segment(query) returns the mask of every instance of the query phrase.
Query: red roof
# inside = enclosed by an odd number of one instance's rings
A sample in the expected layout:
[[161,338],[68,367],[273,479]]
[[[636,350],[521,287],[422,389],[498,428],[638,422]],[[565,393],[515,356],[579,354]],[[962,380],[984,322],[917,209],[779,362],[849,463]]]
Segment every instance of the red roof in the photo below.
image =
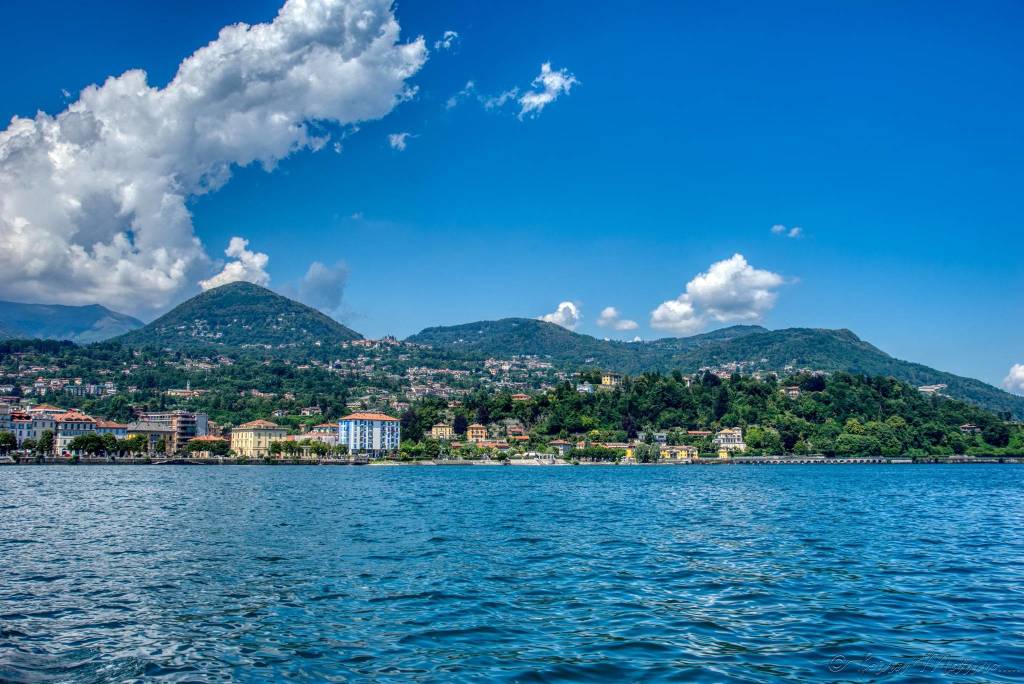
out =
[[93,418],[80,412],[74,411],[70,411],[55,417],[55,422],[96,422]]
[[212,435],[205,435],[203,436],[194,437],[188,441],[193,442],[205,442],[222,441],[226,441],[224,438]]
[[357,412],[341,418],[342,421],[351,420],[387,421],[398,422],[398,419],[382,413],[374,412]]

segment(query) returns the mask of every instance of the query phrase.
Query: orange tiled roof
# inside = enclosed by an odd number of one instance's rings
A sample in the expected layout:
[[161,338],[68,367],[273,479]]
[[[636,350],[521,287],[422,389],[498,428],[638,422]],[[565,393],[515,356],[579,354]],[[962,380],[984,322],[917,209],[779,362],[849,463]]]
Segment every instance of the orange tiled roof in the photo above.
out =
[[95,422],[92,417],[77,411],[70,411],[55,417],[55,422]]
[[61,411],[64,409],[48,404],[41,404],[30,408],[30,411]]
[[189,440],[190,442],[194,441],[203,442],[222,441],[226,441],[224,438],[212,435],[206,435],[202,436],[195,437]]
[[342,418],[341,420],[360,420],[383,421],[391,421],[398,422],[398,419],[382,413],[374,412],[356,412]]
[[111,421],[100,420],[96,422],[97,428],[118,429],[120,428],[127,429],[127,425],[118,423]]

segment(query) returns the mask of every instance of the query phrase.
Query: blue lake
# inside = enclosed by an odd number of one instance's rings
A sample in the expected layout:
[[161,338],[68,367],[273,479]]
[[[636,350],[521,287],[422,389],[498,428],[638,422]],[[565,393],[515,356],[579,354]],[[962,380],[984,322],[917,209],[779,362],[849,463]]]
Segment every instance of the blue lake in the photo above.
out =
[[641,681],[1020,681],[1024,673],[1024,466],[588,467],[567,468],[179,467],[9,467],[0,469],[0,681],[361,681]]

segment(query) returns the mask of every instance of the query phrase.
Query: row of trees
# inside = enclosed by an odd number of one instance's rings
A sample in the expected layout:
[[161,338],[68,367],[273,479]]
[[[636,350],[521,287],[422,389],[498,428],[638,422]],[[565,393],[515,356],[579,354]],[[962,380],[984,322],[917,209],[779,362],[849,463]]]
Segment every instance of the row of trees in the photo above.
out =
[[295,457],[307,452],[317,456],[340,456],[349,453],[346,445],[329,445],[319,440],[309,439],[297,440],[272,441],[269,446],[270,453],[275,456],[284,456]]

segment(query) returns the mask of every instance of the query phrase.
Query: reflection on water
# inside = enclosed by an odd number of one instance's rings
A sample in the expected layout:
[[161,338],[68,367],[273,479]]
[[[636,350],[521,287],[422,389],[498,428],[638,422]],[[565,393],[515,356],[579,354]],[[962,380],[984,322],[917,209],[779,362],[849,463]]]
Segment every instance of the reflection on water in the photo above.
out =
[[[0,472],[0,681],[261,680],[289,678],[315,681],[377,679],[553,681],[566,679],[710,681],[899,680],[1018,681],[1024,673],[1024,468],[1012,466],[703,467],[695,468],[8,467]],[[966,676],[942,671],[953,660],[978,666]]]

